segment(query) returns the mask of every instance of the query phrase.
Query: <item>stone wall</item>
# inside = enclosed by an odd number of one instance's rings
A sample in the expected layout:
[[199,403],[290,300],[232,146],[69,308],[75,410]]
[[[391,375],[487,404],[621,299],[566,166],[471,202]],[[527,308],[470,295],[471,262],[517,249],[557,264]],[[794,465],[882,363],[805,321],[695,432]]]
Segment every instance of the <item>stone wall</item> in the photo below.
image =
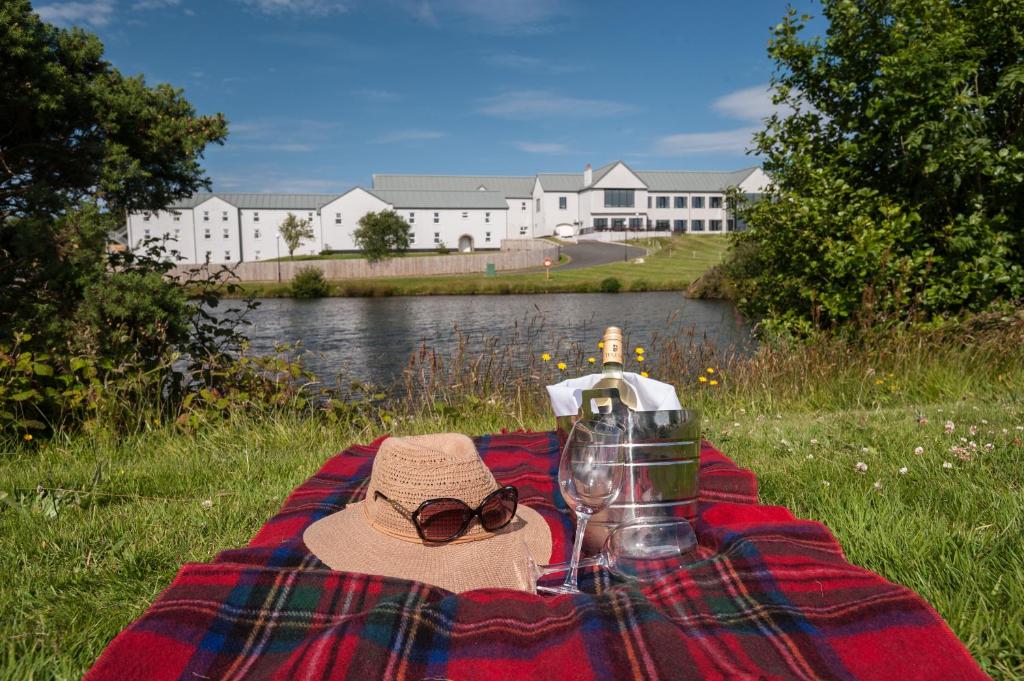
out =
[[[392,277],[414,277],[465,274],[484,274],[489,264],[493,264],[496,271],[508,271],[542,267],[546,256],[556,260],[558,256],[558,245],[546,241],[518,240],[507,250],[507,240],[502,242],[502,250],[464,254],[396,258],[370,265],[365,259],[333,259],[278,262],[268,261],[238,263],[234,267],[235,273],[242,282],[261,282],[290,281],[299,268],[312,267],[320,268],[327,280],[358,279]],[[169,276],[180,276],[188,272],[206,269],[206,265],[186,265],[174,268],[169,272]],[[216,271],[223,265],[211,265]]]

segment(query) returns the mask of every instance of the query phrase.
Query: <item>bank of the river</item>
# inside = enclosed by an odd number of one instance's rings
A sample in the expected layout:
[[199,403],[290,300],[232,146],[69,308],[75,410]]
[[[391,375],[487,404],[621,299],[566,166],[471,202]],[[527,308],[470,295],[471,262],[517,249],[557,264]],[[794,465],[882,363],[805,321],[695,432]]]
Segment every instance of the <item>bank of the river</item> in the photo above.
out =
[[[634,260],[585,268],[561,270],[553,267],[549,277],[542,271],[510,273],[489,277],[482,274],[449,276],[358,279],[330,282],[329,296],[374,297],[416,295],[523,294],[574,292],[584,293],[606,291],[613,289],[625,291],[662,291],[685,290],[689,284],[722,259],[728,247],[728,237],[724,235],[703,236],[682,235],[669,238],[642,240],[629,244],[648,248],[648,255],[639,262]],[[240,295],[252,294],[262,298],[291,297],[288,283],[247,283],[241,285]]]

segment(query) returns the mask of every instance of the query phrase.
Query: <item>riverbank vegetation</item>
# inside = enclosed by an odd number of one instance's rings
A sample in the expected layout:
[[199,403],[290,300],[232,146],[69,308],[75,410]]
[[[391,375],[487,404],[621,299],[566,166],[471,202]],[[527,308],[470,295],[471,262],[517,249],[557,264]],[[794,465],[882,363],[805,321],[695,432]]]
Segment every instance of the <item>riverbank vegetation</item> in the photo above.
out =
[[[678,385],[683,402],[703,410],[705,436],[759,477],[762,503],[786,505],[800,516],[822,521],[837,535],[850,561],[912,588],[937,608],[990,675],[1008,679],[1024,674],[1024,634],[1017,625],[1024,617],[1024,518],[1019,505],[1024,469],[1024,313],[1008,317],[988,316],[929,330],[889,331],[858,344],[836,340],[763,347],[752,354],[713,348],[694,333],[667,323],[665,333],[629,358],[630,368]],[[143,412],[133,430],[118,432],[100,426],[85,434],[8,441],[0,461],[0,607],[5,611],[0,676],[76,677],[89,666],[112,636],[142,612],[169,582],[182,562],[209,560],[220,550],[244,545],[294,488],[335,452],[386,433],[409,434],[450,430],[478,434],[518,428],[545,430],[554,426],[541,386],[589,370],[598,349],[557,341],[537,322],[522,325],[520,337],[464,346],[452,356],[435,356],[427,347],[410,359],[403,386],[342,405],[320,408],[297,393],[265,404],[231,395],[186,419],[169,421],[156,411]]]
[[[553,267],[549,279],[542,270],[500,274],[488,277],[484,274],[356,279],[329,282],[328,296],[375,297],[414,295],[490,295],[577,292],[607,292],[606,279],[616,279],[620,291],[654,291],[685,290],[688,285],[714,266],[722,261],[729,246],[729,237],[722,235],[680,235],[668,238],[639,239],[628,244],[645,248],[648,252],[641,262],[623,257],[623,262],[566,270]],[[241,283],[238,290],[242,294],[260,298],[289,297],[292,291],[287,283]]]

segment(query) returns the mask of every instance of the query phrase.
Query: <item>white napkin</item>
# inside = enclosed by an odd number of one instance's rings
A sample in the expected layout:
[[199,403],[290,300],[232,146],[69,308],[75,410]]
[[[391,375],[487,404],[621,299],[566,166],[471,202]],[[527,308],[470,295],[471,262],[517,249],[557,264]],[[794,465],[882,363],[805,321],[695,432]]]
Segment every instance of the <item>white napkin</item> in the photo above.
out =
[[[637,411],[679,410],[682,408],[677,396],[674,386],[629,372],[623,372],[623,378],[634,390],[638,399]],[[582,404],[582,392],[591,388],[604,376],[600,374],[592,374],[566,380],[560,383],[546,387],[556,416],[577,415]]]

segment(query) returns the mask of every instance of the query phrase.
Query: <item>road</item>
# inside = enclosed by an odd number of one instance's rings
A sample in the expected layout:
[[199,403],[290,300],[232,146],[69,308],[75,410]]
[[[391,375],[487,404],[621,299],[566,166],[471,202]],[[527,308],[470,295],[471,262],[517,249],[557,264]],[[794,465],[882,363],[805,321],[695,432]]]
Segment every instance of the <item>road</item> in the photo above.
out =
[[620,242],[615,244],[583,240],[576,244],[561,245],[562,252],[570,257],[572,261],[567,264],[559,266],[557,270],[565,270],[590,267],[617,262],[623,262],[625,249],[628,259],[645,256],[646,251],[642,248],[631,246],[625,248]]

